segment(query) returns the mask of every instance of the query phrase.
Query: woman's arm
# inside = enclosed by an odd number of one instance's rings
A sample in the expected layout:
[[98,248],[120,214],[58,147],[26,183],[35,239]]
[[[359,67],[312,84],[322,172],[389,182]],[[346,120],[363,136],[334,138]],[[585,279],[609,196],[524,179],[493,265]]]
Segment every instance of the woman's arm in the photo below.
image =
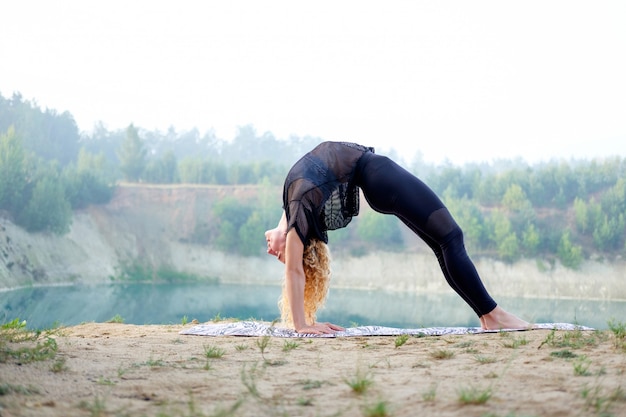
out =
[[293,320],[294,328],[298,331],[307,325],[305,318],[304,305],[304,296],[305,276],[302,262],[304,246],[295,229],[293,227],[287,234],[286,240],[285,253],[286,283],[286,289]]
[[285,252],[286,284],[286,290],[289,301],[294,326],[296,331],[300,333],[315,334],[331,333],[340,330],[344,328],[328,323],[315,323],[307,324],[306,321],[304,307],[304,299],[305,277],[303,265],[303,257],[304,247],[302,241],[293,227],[287,234]]
[[283,211],[277,227],[278,228],[281,230],[286,232],[287,228],[287,223],[286,214],[284,210]]

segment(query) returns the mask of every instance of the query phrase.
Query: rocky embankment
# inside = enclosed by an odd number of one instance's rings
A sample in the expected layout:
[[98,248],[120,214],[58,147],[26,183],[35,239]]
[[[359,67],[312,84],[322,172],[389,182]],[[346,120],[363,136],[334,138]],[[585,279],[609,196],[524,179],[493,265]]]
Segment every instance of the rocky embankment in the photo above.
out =
[[[207,246],[190,242],[199,225],[211,225],[211,204],[228,195],[240,198],[248,198],[256,193],[256,187],[182,186],[120,186],[110,204],[94,207],[75,213],[70,233],[63,236],[27,233],[4,218],[0,217],[0,290],[25,286],[73,283],[91,284],[108,282],[119,273],[121,264],[139,260],[155,268],[166,267],[173,270],[230,283],[279,284],[282,276],[282,265],[270,257],[241,257],[213,250]],[[487,259],[475,259],[477,268],[490,291],[496,296],[604,299],[611,300],[626,299],[626,286],[624,282],[625,262],[586,261],[578,271],[526,259],[511,265]],[[450,291],[432,255],[424,249],[400,254],[380,252],[357,258],[337,257],[333,263],[333,286],[340,287],[439,293]],[[281,200],[278,189],[277,201]]]

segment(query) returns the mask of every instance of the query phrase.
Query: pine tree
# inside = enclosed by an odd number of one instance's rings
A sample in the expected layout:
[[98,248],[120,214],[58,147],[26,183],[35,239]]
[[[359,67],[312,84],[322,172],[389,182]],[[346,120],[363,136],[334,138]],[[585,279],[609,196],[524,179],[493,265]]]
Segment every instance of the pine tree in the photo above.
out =
[[126,131],[126,138],[122,143],[117,155],[120,161],[120,168],[126,180],[132,182],[138,182],[142,177],[146,164],[146,150],[143,145],[143,141],[139,137],[137,129],[131,124]]
[[20,139],[15,133],[15,129],[11,126],[5,134],[0,135],[0,210],[3,209],[15,214],[22,206],[23,195],[27,180],[25,164],[25,153]]

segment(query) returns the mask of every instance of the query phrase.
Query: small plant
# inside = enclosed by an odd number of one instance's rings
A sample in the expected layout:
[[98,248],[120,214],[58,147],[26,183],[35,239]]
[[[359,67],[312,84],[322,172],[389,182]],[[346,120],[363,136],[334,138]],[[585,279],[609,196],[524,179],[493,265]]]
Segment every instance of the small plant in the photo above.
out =
[[313,404],[313,400],[310,398],[300,398],[297,400],[297,404],[301,406],[312,406]]
[[285,341],[282,348],[283,352],[287,352],[296,349],[299,345],[300,344],[295,341],[293,341],[285,340]]
[[507,340],[506,340],[502,343],[503,347],[509,348],[516,349],[521,346],[527,345],[528,344],[528,340],[523,336],[518,338],[514,337],[507,338]]
[[118,378],[122,378],[126,373],[129,370],[122,368],[120,365],[117,370],[117,374]]
[[108,323],[120,323],[118,324],[124,323],[124,321],[123,317],[118,314],[117,314],[111,318],[106,322]]
[[626,394],[620,386],[610,393],[605,393],[601,386],[595,386],[592,388],[585,386],[581,392],[581,396],[585,401],[587,407],[594,409],[598,416],[613,416],[611,410],[615,402],[626,402]]
[[254,398],[259,399],[264,399],[259,391],[256,381],[259,373],[260,372],[255,363],[247,373],[245,365],[242,369],[241,374],[241,380],[244,386],[247,390]]
[[[47,335],[43,342],[40,341],[41,331],[29,331],[26,327],[26,322],[17,319],[2,326],[0,330],[0,363],[6,362],[10,357],[23,363],[38,361],[42,361],[54,358],[58,350],[58,347],[55,339]],[[27,347],[23,346],[16,349],[13,349],[7,346],[8,342],[14,343],[33,342],[37,343],[34,347]]]
[[107,415],[105,402],[101,398],[96,396],[91,404],[84,400],[79,403],[79,408],[88,411],[92,417],[98,417]]
[[322,386],[322,382],[317,380],[305,380],[307,381],[303,381],[303,390],[307,390],[320,388]]
[[52,365],[51,364],[50,370],[55,373],[59,373],[67,370],[68,368],[66,365],[66,359],[64,358],[57,358]]
[[[235,416],[237,411],[245,401],[243,399],[239,399],[233,403],[229,406],[224,408],[222,407],[217,407],[210,416],[219,417],[224,417]],[[203,417],[204,414],[196,410],[189,404],[188,408],[190,413],[191,414],[184,414],[184,415]],[[166,415],[162,417],[167,417]]]
[[437,386],[433,384],[429,389],[422,393],[422,399],[425,401],[430,402],[434,402],[436,397]]
[[391,415],[387,401],[379,401],[372,405],[366,406],[363,409],[363,415],[366,417],[387,417]]
[[156,359],[150,358],[143,364],[152,368],[161,367],[165,365],[165,363],[164,361],[160,359]]
[[421,362],[413,363],[412,368],[428,368],[432,365],[428,362],[425,361]]
[[6,395],[14,393],[25,395],[33,395],[41,393],[37,388],[31,387],[24,387],[19,385],[7,384],[0,384],[0,396]]
[[454,352],[450,350],[442,349],[438,349],[430,352],[430,356],[434,359],[442,360],[445,359],[450,359],[454,356]]
[[184,315],[181,320],[181,324],[184,325],[186,325],[188,322],[188,317],[185,315]]
[[115,385],[115,382],[107,378],[105,378],[102,376],[101,375],[98,379],[97,383],[100,385],[109,385],[107,386]]
[[582,355],[578,357],[578,359],[573,363],[574,369],[574,374],[577,376],[590,376],[591,372],[589,370],[590,364],[591,366],[591,361],[585,356],[587,355]]
[[225,350],[221,348],[213,346],[204,346],[204,354],[206,358],[206,362],[204,368],[207,371],[211,369],[211,359],[218,359],[222,357],[225,353]]
[[615,343],[615,347],[618,348],[626,349],[626,323],[620,321],[616,321],[612,319],[607,322],[609,328],[614,335]]
[[235,346],[235,349],[239,352],[241,352],[248,349],[248,345],[244,344],[239,344]]
[[279,366],[288,363],[284,360],[270,360],[265,357],[265,353],[270,345],[271,337],[270,335],[266,335],[261,337],[256,340],[257,347],[260,349],[263,360],[266,365],[275,366]]
[[626,391],[620,386],[618,386],[611,394],[610,398],[615,401],[623,402],[626,403]]
[[541,343],[539,346],[539,350],[544,345],[555,347],[556,336],[556,329],[552,329],[551,331]]
[[364,394],[367,390],[373,383],[373,381],[370,376],[369,373],[365,373],[358,369],[354,377],[345,379],[346,384],[352,389],[352,391],[358,394]]
[[571,331],[564,331],[557,334],[557,330],[553,329],[539,346],[540,348],[546,345],[557,348],[566,348],[579,349],[585,347],[596,346],[598,343],[598,339],[602,337],[599,332],[592,332],[586,333],[579,329]]
[[568,359],[572,359],[578,357],[578,355],[574,354],[574,353],[567,349],[556,351],[550,353],[551,358],[552,357]]
[[27,324],[26,320],[19,321],[21,320],[18,318],[16,318],[10,322],[4,323],[0,326],[0,331],[1,329],[4,333],[9,334],[9,331],[15,331],[19,332],[25,330],[26,330],[26,326]]
[[263,358],[265,361],[265,357],[264,355],[266,350],[270,344],[270,341],[271,337],[267,335],[257,338],[256,343],[257,346],[260,350]]
[[213,346],[204,346],[204,353],[206,358],[209,359],[213,359],[220,358],[225,354],[225,350],[221,348]]
[[213,317],[212,321],[215,322],[219,322],[223,320],[219,312]]
[[468,388],[464,388],[459,390],[459,401],[464,404],[484,404],[490,399],[492,395],[492,391],[491,387],[484,389],[479,389],[475,387],[470,387]]
[[497,360],[497,358],[495,357],[480,355],[478,355],[478,354],[474,356],[474,358],[478,363],[483,364],[495,363]]
[[[50,330],[45,332],[45,340],[41,342],[42,331],[38,330],[32,331],[27,329],[25,320],[21,321],[17,318],[0,326],[0,363],[6,362],[12,358],[23,363],[38,361],[42,361],[54,358],[59,348],[58,347],[55,339],[49,336],[53,334]],[[7,343],[22,343],[24,342],[36,342],[36,346],[22,346],[16,349],[9,347]]]
[[395,348],[397,348],[403,345],[408,341],[409,337],[407,334],[404,334],[397,336],[394,341],[395,344]]

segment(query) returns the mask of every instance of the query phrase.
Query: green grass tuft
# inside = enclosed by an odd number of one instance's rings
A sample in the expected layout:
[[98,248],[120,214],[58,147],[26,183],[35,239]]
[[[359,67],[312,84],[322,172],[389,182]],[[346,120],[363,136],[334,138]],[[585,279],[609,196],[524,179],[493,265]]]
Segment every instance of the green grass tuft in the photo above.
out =
[[357,370],[356,374],[352,377],[344,380],[347,385],[352,389],[352,391],[358,394],[363,394],[373,385],[373,380],[370,374],[361,370]]
[[484,404],[490,399],[492,395],[492,391],[491,387],[483,389],[472,387],[459,389],[458,395],[459,393],[459,402],[466,404]]

